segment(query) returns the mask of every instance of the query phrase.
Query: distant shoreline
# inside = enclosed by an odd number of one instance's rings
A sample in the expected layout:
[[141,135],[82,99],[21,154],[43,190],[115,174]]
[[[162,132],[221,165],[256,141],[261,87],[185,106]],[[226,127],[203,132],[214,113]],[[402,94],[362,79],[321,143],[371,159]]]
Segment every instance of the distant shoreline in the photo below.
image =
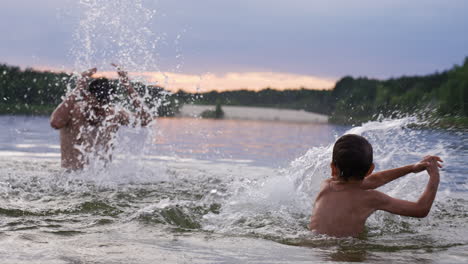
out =
[[[239,120],[271,121],[290,122],[317,123],[328,123],[328,116],[320,114],[308,112],[301,110],[282,109],[261,107],[239,106],[222,106],[222,110],[224,111],[224,119]],[[0,105],[0,115],[13,115],[48,116],[52,113],[56,106],[48,105],[34,105],[26,106],[17,104],[19,105]],[[202,105],[184,104],[179,110],[175,117],[179,117],[200,118],[203,111],[216,109],[214,105]]]
[[[221,106],[224,113],[224,119],[239,120],[271,121],[288,122],[317,123],[328,123],[328,116],[326,115],[309,112],[302,110],[281,109],[275,108],[240,106]],[[188,117],[197,118],[201,117],[201,113],[207,110],[215,110],[215,105],[204,105],[184,104],[180,109],[176,117]]]
[[[341,125],[352,125],[344,119],[339,119],[333,116],[330,118],[325,115],[299,110],[284,109],[260,107],[240,106],[222,106],[222,110],[226,113],[224,119],[239,120],[292,122],[301,123],[313,123],[324,124],[329,123]],[[50,116],[57,105],[30,105],[26,106],[22,104],[0,104],[0,115],[21,116]],[[466,131],[468,128],[468,117],[456,116],[445,116],[443,117],[432,117],[434,122],[427,126],[429,127],[443,129],[453,129]],[[202,105],[184,104],[175,115],[167,116],[162,115],[158,117],[177,117],[200,118],[200,114],[206,110],[215,110],[215,105]],[[358,120],[356,117],[353,121],[358,124],[364,123],[368,121],[367,119]]]

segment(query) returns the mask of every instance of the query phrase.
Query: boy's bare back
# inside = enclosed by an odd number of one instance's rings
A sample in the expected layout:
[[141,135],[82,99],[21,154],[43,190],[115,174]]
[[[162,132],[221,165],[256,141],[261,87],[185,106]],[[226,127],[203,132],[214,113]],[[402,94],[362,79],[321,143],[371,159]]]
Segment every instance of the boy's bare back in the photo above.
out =
[[374,190],[367,190],[362,188],[360,183],[345,184],[329,179],[324,182],[320,191],[316,199],[315,204],[310,223],[309,228],[321,234],[325,234],[338,237],[349,236],[356,236],[364,230],[364,227],[367,217],[375,211],[375,203],[373,203],[375,196]]
[[[309,228],[320,234],[324,234],[337,237],[357,236],[364,230],[366,219],[377,210],[382,210],[399,215],[415,217],[425,217],[429,212],[436,194],[439,182],[439,175],[438,168],[442,166],[437,162],[443,162],[438,156],[426,156],[421,162],[394,169],[373,173],[374,166],[372,162],[372,146],[363,138],[356,135],[345,135],[335,144],[331,166],[331,178],[324,181],[315,202]],[[425,170],[429,173],[428,185],[416,203],[391,197],[375,189],[387,183],[410,173],[417,173]]]

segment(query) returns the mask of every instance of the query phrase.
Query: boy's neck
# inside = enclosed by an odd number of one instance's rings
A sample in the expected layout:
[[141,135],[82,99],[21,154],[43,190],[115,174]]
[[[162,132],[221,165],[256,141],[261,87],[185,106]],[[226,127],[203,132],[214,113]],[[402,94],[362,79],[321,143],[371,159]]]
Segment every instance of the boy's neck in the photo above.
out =
[[363,180],[357,179],[348,179],[348,180],[338,177],[333,177],[332,175],[332,180],[337,183],[343,184],[347,184],[352,185],[360,184],[364,181]]

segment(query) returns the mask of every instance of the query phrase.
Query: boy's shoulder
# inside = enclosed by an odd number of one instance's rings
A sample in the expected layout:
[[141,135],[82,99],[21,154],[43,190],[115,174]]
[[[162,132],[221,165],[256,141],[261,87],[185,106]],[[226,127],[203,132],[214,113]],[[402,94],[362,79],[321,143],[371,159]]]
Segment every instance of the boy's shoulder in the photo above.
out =
[[332,194],[330,195],[346,192],[352,196],[359,196],[360,199],[369,200],[373,203],[380,203],[386,198],[385,194],[377,190],[373,189],[369,189],[359,185],[353,186],[347,185],[333,179],[334,178],[329,178],[322,181],[319,193],[317,197],[318,198],[322,196],[328,194]]
[[328,178],[328,179],[323,180],[320,185],[320,189],[319,193],[329,190],[332,182],[333,180],[332,178]]
[[320,200],[321,197],[330,190],[330,184],[332,180],[333,179],[327,178],[329,179],[326,179],[321,182],[319,191],[316,197],[316,201]]

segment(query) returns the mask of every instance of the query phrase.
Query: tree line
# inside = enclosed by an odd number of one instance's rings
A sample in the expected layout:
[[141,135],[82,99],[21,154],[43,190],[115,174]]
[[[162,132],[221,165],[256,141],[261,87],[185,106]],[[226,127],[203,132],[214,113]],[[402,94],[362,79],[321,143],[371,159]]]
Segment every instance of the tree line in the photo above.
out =
[[0,67],[0,113],[30,113],[43,114],[51,111],[50,108],[57,105],[61,102],[61,96],[63,96],[70,79],[70,75],[65,73],[40,72],[29,68],[22,70],[18,67],[2,64]]
[[[424,112],[434,116],[468,125],[468,56],[462,65],[456,65],[448,70],[423,76],[406,76],[384,80],[373,79],[365,77],[356,78],[349,76],[341,78],[332,90],[291,89],[281,91],[269,88],[257,92],[246,90],[219,92],[214,91],[203,93],[191,94],[181,90],[175,93],[170,93],[161,87],[147,86],[140,83],[136,85],[139,91],[146,94],[146,100],[148,104],[159,105],[157,111],[159,116],[170,116],[176,113],[181,105],[185,103],[269,107],[291,109],[297,109],[329,115],[331,120],[338,123],[360,122],[372,119],[377,115],[386,116]],[[73,76],[65,73],[41,72],[29,68],[22,70],[18,67],[2,64],[0,68],[0,113],[48,114],[62,101],[62,97],[73,84]]]
[[336,83],[335,88],[331,91],[333,100],[335,101],[334,109],[331,113],[333,119],[339,121],[349,120],[350,117],[361,121],[372,119],[373,116],[380,115],[387,117],[394,115],[411,114],[417,113],[447,121],[460,122],[468,126],[468,56],[462,65],[456,65],[451,69],[443,72],[431,74],[424,76],[407,76],[385,80],[379,80],[364,78],[360,78],[344,77]]
[[[77,76],[66,73],[58,73],[47,71],[39,71],[29,68],[22,70],[18,67],[4,64],[0,64],[0,114],[20,114],[43,115],[51,114],[57,105],[61,103],[66,92],[74,89]],[[145,100],[146,104],[160,116],[169,116],[175,113],[179,104],[172,94],[157,86],[147,86],[141,83],[134,83],[135,88]],[[117,86],[117,94],[122,94],[122,89],[119,89],[117,80],[111,80]],[[116,96],[116,100],[124,100],[122,96]]]
[[416,113],[452,124],[468,126],[468,56],[462,65],[456,65],[449,70],[422,76],[406,76],[384,80],[373,79],[364,77],[355,78],[350,76],[342,77],[331,90],[313,90],[305,89],[280,91],[271,89],[267,89],[257,92],[247,90],[223,92],[210,92],[197,95],[195,102],[202,104],[213,104],[217,102],[226,105],[241,105],[299,109],[329,115],[331,121],[344,124],[357,123],[374,119],[378,116],[389,117]]

